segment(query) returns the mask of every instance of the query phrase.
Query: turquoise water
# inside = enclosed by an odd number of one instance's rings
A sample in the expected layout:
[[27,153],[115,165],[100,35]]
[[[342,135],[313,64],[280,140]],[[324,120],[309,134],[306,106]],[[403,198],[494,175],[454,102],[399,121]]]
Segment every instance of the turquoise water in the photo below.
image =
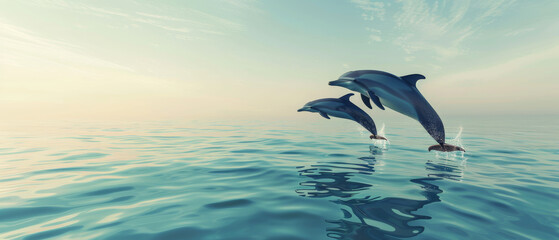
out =
[[391,142],[387,145],[369,140],[367,135],[351,122],[337,119],[327,120],[316,117],[314,122],[287,122],[87,123],[21,123],[0,125],[0,239],[331,239],[556,239],[559,235],[559,130],[557,118],[525,119],[452,119],[445,121],[448,138],[467,149],[465,154],[437,154],[426,150],[434,142],[415,121],[386,121],[384,134]]

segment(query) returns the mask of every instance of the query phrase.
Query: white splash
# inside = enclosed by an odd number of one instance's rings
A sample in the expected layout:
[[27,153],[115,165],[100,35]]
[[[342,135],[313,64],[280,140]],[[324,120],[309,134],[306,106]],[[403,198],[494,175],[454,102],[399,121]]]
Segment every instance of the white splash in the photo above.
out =
[[[435,153],[435,159],[428,161],[427,165],[432,167],[427,169],[431,172],[429,176],[439,177],[458,181],[462,181],[466,170],[467,157],[465,157],[465,153],[461,151],[445,152],[434,151]],[[463,129],[461,126],[455,138],[446,142],[449,144],[456,145],[456,146],[463,147],[461,136],[462,136]]]
[[[435,151],[436,156],[438,159],[449,160],[461,160],[463,165],[465,162],[467,158],[465,158],[465,152],[461,151],[445,152]],[[464,148],[461,137],[462,136],[463,128],[459,126],[459,130],[455,138],[446,142],[450,144]]]
[[377,133],[378,135],[383,136],[385,135],[385,124],[383,123],[381,128]]
[[[387,140],[372,139],[372,143],[371,150],[376,149],[383,151],[388,149],[388,145],[390,145],[390,142]],[[385,124],[383,123],[381,128],[377,133],[377,135],[385,137]]]

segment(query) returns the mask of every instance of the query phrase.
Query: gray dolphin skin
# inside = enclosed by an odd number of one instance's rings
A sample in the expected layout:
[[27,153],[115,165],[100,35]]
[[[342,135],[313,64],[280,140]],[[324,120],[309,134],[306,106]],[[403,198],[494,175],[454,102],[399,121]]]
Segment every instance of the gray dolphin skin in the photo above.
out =
[[302,108],[297,110],[299,112],[305,111],[312,112],[316,112],[326,119],[330,119],[330,116],[352,120],[358,123],[366,129],[372,134],[370,137],[372,139],[381,139],[386,140],[386,138],[377,135],[377,132],[375,124],[372,118],[365,112],[350,101],[349,98],[355,94],[351,93],[343,96],[339,98],[327,98],[315,100],[307,103]]
[[425,129],[439,144],[430,146],[428,150],[449,151],[465,151],[463,148],[445,143],[445,132],[443,124],[439,116],[433,108],[423,96],[416,87],[416,82],[421,79],[425,79],[424,75],[414,74],[399,77],[386,72],[373,70],[360,70],[358,71],[351,71],[344,74],[337,80],[329,82],[329,85],[343,87],[361,93],[361,97],[367,107],[371,108],[370,100],[378,107],[384,110],[384,106],[417,120]]

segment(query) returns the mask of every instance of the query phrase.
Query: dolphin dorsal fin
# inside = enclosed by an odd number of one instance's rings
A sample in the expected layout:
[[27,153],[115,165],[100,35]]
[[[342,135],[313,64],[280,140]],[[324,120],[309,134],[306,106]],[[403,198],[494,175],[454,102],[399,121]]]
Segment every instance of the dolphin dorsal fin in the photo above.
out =
[[354,95],[353,93],[348,93],[350,94],[347,94],[339,98],[341,100],[345,101],[349,101],[350,97]]
[[412,86],[416,86],[416,82],[421,79],[425,79],[425,77],[423,75],[419,74],[410,74],[412,75],[401,76],[400,78],[407,82]]

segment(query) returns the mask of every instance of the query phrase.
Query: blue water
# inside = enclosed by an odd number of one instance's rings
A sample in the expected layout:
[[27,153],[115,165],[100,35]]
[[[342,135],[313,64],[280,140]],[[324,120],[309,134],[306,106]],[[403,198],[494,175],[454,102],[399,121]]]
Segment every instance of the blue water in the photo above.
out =
[[182,123],[158,122],[136,123],[5,123],[0,126],[0,239],[354,239],[559,239],[559,128],[557,118],[519,119],[469,119],[459,118],[446,120],[447,138],[468,150],[465,154],[437,154],[426,150],[434,141],[413,121],[385,121],[385,135],[391,142],[385,146],[379,142],[372,142],[356,124],[338,119],[326,120],[316,116],[315,121],[253,122],[186,122]]

